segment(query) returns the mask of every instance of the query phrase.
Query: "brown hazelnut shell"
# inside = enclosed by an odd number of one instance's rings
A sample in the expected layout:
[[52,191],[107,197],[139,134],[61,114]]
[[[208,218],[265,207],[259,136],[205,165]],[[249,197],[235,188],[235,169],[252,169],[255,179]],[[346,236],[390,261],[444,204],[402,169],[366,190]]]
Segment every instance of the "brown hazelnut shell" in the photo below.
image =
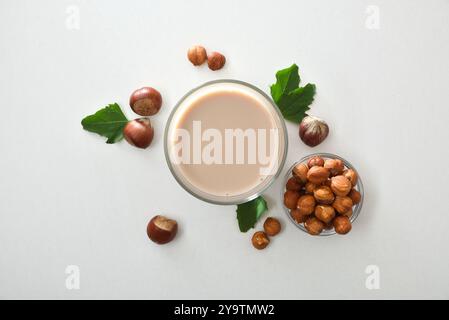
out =
[[173,240],[177,233],[178,227],[176,220],[169,219],[161,215],[157,215],[151,219],[147,226],[147,234],[150,239],[154,242],[158,244],[165,244]]
[[278,219],[272,217],[268,217],[265,221],[263,226],[265,233],[269,236],[274,236],[278,234],[281,230],[281,225]]
[[268,237],[265,232],[261,231],[257,231],[259,232],[255,232],[251,240],[253,245],[256,249],[261,250],[267,247],[270,242],[269,238]]
[[144,87],[134,91],[131,95],[129,103],[133,111],[137,114],[143,116],[150,116],[156,114],[160,109],[162,105],[162,98],[160,93],[155,89],[151,87]]

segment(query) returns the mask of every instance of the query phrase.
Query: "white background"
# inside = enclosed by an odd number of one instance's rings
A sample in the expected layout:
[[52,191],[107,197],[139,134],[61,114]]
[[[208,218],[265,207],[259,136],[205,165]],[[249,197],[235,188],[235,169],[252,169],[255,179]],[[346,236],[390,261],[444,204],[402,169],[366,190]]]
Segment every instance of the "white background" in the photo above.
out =
[[[449,298],[449,235],[448,149],[449,0],[414,1],[255,1],[0,1],[0,298],[283,298],[294,299],[321,298]],[[284,215],[280,198],[280,179],[266,193],[271,215],[281,218],[284,229],[263,252],[254,250],[250,243],[251,232],[239,233],[234,208],[203,203],[185,192],[172,178],[164,160],[162,135],[167,117],[177,100],[188,90],[210,79],[231,78],[249,81],[267,92],[277,70],[298,63],[303,81],[317,84],[317,94],[311,113],[326,118],[332,130],[328,139],[315,149],[307,148],[298,138],[297,125],[288,124],[290,144],[286,166],[310,152],[333,152],[348,159],[358,168],[366,188],[365,205],[349,236],[318,238],[300,232]],[[127,104],[130,92],[147,84],[161,91],[164,101],[161,112],[152,118],[156,136],[149,150],[139,150],[123,142],[108,146],[101,137],[82,130],[80,119],[111,102],[118,102],[129,117],[135,117]],[[145,230],[148,220],[158,212],[177,219],[181,228],[175,242],[159,247],[148,240]],[[191,66],[185,57],[188,47],[197,43],[226,54],[226,68],[217,72]],[[80,266],[80,290],[68,290],[65,285],[67,265]],[[380,270],[380,290],[368,290],[365,285],[367,265],[377,265]],[[373,29],[371,5],[379,10],[379,29]],[[73,29],[72,14],[79,10],[79,29]]]

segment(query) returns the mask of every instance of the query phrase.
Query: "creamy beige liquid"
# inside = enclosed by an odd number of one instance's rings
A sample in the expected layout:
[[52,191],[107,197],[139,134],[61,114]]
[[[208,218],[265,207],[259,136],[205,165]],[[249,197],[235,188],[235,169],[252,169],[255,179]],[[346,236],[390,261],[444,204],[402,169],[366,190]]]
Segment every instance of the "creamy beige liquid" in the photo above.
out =
[[[193,136],[194,122],[201,121],[201,131],[212,128],[218,130],[223,138],[226,136],[225,129],[255,129],[253,130],[263,129],[267,131],[278,128],[279,124],[272,107],[265,98],[253,94],[249,92],[218,87],[199,95],[187,102],[175,119],[175,125],[177,129],[185,129]],[[258,161],[254,164],[248,164],[248,153],[245,154],[245,163],[241,164],[234,163],[230,164],[225,163],[225,143],[223,139],[222,147],[223,163],[203,164],[183,163],[176,165],[179,172],[190,184],[207,193],[219,196],[236,196],[252,190],[270,176],[261,174],[260,169],[261,165]],[[270,157],[269,140],[266,144],[266,155]],[[201,141],[202,149],[209,141]],[[193,144],[190,144],[190,154],[194,152]],[[234,143],[234,160],[236,151],[236,143]],[[249,141],[245,140],[245,149]],[[273,156],[278,157],[279,152]]]

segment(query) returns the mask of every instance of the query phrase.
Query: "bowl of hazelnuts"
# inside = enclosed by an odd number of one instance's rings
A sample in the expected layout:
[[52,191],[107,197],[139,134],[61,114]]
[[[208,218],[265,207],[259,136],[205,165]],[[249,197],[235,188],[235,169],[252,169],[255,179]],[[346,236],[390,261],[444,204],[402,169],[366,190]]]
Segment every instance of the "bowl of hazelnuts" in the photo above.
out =
[[358,216],[363,205],[364,191],[361,179],[355,168],[346,160],[336,155],[327,153],[317,153],[306,156],[292,165],[285,177],[285,187],[281,191],[285,210],[289,218],[299,229],[312,235],[327,236],[337,234],[346,234],[351,231],[353,223]]

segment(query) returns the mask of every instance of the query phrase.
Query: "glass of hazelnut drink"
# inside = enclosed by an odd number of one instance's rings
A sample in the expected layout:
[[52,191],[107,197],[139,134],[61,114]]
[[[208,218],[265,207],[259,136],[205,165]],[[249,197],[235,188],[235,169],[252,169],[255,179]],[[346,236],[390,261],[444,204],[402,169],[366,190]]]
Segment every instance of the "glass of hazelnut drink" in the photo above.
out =
[[177,103],[167,122],[164,139],[166,160],[170,170],[179,184],[191,194],[200,199],[214,204],[237,204],[246,202],[255,198],[268,188],[280,173],[285,161],[287,149],[287,135],[284,121],[278,109],[270,98],[258,88],[245,82],[234,80],[216,80],[204,84],[190,91]]

